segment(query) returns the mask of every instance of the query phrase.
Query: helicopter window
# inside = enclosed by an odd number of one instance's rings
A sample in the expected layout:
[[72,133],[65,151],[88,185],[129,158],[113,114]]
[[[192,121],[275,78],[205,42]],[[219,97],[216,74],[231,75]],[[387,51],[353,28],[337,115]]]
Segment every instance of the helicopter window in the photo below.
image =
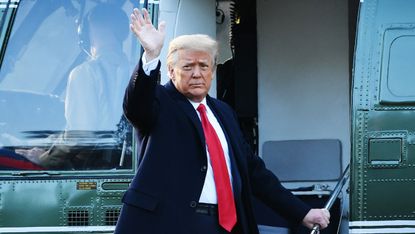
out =
[[404,25],[399,28],[391,28],[385,31],[385,39],[384,46],[381,77],[381,86],[380,93],[381,103],[387,104],[388,103],[415,103],[415,90],[409,85],[407,84],[413,82],[413,75],[415,71],[414,66],[415,42],[415,31],[411,25],[408,25],[405,29]]
[[101,0],[72,1],[50,0],[46,1],[20,0],[0,71],[0,108],[2,113],[0,117],[0,170],[83,170],[132,169],[132,128],[122,114],[122,104],[123,94],[139,50],[135,39],[129,32],[129,22],[128,15],[134,6],[132,1],[107,1]]
[[397,165],[402,162],[402,139],[396,138],[385,138],[381,139],[369,139],[369,149],[368,151],[369,155],[369,163],[372,165]]

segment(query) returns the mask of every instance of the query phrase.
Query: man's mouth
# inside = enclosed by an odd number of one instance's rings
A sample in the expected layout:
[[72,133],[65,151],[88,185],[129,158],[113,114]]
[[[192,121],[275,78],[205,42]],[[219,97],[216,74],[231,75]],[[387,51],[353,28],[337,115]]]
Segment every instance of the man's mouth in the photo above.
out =
[[192,84],[189,86],[196,87],[200,87],[204,85],[201,83],[195,83],[197,84]]

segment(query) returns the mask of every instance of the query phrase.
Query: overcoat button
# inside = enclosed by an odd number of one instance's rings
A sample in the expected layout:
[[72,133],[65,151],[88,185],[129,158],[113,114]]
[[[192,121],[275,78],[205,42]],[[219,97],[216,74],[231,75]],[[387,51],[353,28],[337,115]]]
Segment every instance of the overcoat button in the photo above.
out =
[[197,202],[195,201],[191,201],[190,203],[190,207],[193,208],[195,208],[197,206]]
[[207,170],[207,166],[205,165],[201,167],[201,171],[204,172]]

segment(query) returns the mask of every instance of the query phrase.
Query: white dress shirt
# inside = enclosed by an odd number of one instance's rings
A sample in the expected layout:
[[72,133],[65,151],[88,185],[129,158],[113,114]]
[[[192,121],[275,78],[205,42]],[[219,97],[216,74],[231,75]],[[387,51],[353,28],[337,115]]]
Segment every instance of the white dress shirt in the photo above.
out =
[[[217,204],[216,188],[215,186],[213,170],[211,165],[209,152],[206,145],[207,161],[207,170],[206,175],[199,202],[202,203]],[[206,102],[206,97],[200,102],[206,106],[206,113],[209,121],[215,130],[221,143],[224,154],[230,180],[231,180],[231,186],[232,184],[231,164],[230,159],[228,145],[225,135],[218,121],[210,108]],[[156,68],[158,64],[159,57],[147,62],[143,53],[142,59],[143,69],[146,75],[150,75],[150,72]],[[200,113],[196,110],[200,103],[192,102],[194,101],[189,100],[198,116],[200,120]]]

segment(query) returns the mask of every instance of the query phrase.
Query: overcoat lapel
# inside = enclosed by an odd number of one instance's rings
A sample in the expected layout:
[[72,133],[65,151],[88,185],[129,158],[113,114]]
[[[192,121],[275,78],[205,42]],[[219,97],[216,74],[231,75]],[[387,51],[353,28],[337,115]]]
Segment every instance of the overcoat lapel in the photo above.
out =
[[239,169],[243,168],[242,164],[243,158],[236,156],[240,154],[239,149],[235,146],[239,145],[235,141],[235,137],[232,136],[236,130],[231,127],[235,123],[230,123],[231,119],[225,116],[223,109],[221,112],[220,108],[213,99],[207,96],[207,102],[209,106],[214,113],[224,132],[228,143],[229,152],[231,161],[231,165],[233,178],[233,183],[235,195],[235,201],[237,205],[238,214],[239,218],[238,218],[241,223],[243,231],[242,233],[258,233],[255,231],[256,225],[250,232],[249,224],[254,219],[251,217],[248,218],[246,215],[245,209],[250,209],[250,206],[246,200],[243,195],[243,189],[244,185],[242,179],[242,178],[246,178],[244,171]]
[[189,119],[195,128],[199,136],[199,138],[204,148],[205,147],[206,147],[204,134],[200,119],[199,118],[194,108],[187,98],[182,94],[178,92],[174,85],[170,80],[165,86],[170,96],[173,98]]
[[[229,123],[230,120],[229,117],[225,117],[223,111],[219,110],[219,108],[215,103],[210,96],[205,97],[209,106],[212,110],[217,118],[222,128],[225,133],[228,143],[229,147],[234,151],[237,150],[233,147],[239,144],[235,143],[235,138],[231,136],[235,130],[230,128],[230,127],[232,123]],[[237,156],[235,157],[235,159],[239,164]],[[237,152],[232,152],[235,153]]]
[[[236,164],[234,170],[238,168],[240,163],[240,158],[239,158],[235,155],[238,154],[237,150],[239,150],[234,147],[239,144],[235,143],[235,138],[231,136],[235,130],[230,129],[231,123],[229,123],[229,117],[227,118],[224,116],[223,111],[220,111],[218,106],[215,103],[210,96],[207,96],[207,103],[211,109],[214,113],[216,117],[224,132],[226,139],[228,143],[229,153],[235,164],[236,161]],[[239,178],[240,175],[236,176]]]

